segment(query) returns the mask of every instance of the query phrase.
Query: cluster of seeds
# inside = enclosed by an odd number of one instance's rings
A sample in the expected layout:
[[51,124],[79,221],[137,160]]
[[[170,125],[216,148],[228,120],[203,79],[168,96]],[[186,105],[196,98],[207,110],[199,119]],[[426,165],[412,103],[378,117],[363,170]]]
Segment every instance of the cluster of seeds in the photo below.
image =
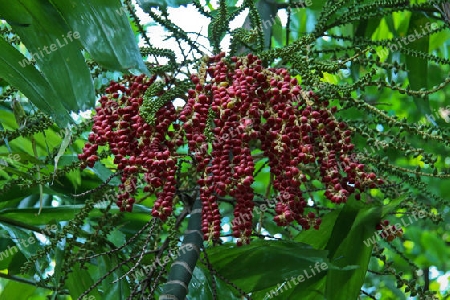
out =
[[134,196],[137,191],[137,187],[141,180],[140,174],[144,174],[144,192],[156,193],[157,198],[153,210],[153,216],[166,220],[172,212],[172,202],[175,195],[175,186],[176,160],[171,158],[177,146],[168,139],[173,133],[168,133],[168,128],[176,119],[176,113],[173,104],[169,101],[155,113],[156,126],[149,125],[140,114],[140,108],[143,103],[143,96],[148,87],[155,81],[156,77],[150,78],[141,75],[126,77],[124,81],[128,86],[114,82],[106,89],[106,95],[101,97],[100,102],[101,106],[96,108],[96,113],[92,130],[82,154],[77,155],[79,159],[86,162],[81,167],[92,167],[99,158],[96,154],[98,147],[108,145],[110,151],[114,156],[114,162],[122,173],[120,189],[117,204],[123,211],[131,211],[135,200]]
[[[131,211],[138,183],[142,173],[145,181],[144,191],[156,194],[157,198],[151,214],[164,220],[171,214],[176,182],[177,148],[187,144],[196,172],[189,175],[196,177],[202,203],[202,228],[205,240],[219,239],[221,229],[221,219],[218,202],[220,197],[231,196],[236,200],[234,212],[235,219],[232,223],[233,236],[238,238],[238,244],[249,243],[252,231],[253,193],[252,185],[255,171],[253,150],[258,147],[266,159],[273,175],[273,187],[277,197],[274,221],[282,227],[296,220],[305,229],[318,228],[321,221],[313,212],[305,213],[307,202],[301,190],[307,180],[320,180],[326,189],[325,196],[334,203],[345,203],[350,194],[372,188],[383,182],[373,174],[364,172],[364,165],[357,162],[351,154],[354,146],[351,142],[351,132],[343,122],[338,122],[335,118],[336,107],[328,108],[329,102],[320,101],[312,92],[304,91],[285,69],[270,69],[263,67],[261,60],[250,54],[243,58],[232,57],[228,61],[222,53],[206,60],[199,74],[192,75],[191,80],[195,87],[189,90],[187,103],[178,114],[170,101],[155,109],[154,124],[150,125],[142,115],[144,93],[155,79],[142,76],[125,77],[124,84],[112,82],[105,95],[100,99],[101,107],[97,108],[93,130],[83,152],[78,157],[91,167],[98,159],[96,154],[98,146],[108,145],[118,167],[122,172],[122,192],[119,196],[118,205],[124,210]],[[250,216],[246,222],[240,222],[242,215]]]

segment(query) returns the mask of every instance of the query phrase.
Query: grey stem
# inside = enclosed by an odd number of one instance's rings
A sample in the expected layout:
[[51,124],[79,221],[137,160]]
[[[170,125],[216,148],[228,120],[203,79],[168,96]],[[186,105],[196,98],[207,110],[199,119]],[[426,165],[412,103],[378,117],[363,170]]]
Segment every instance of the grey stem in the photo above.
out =
[[199,257],[203,241],[203,235],[201,229],[201,210],[202,206],[198,194],[193,206],[188,224],[188,227],[184,235],[182,246],[181,244],[180,254],[170,268],[168,280],[163,289],[163,293],[158,299],[167,299],[184,300],[188,292],[188,287],[192,277],[195,266]]

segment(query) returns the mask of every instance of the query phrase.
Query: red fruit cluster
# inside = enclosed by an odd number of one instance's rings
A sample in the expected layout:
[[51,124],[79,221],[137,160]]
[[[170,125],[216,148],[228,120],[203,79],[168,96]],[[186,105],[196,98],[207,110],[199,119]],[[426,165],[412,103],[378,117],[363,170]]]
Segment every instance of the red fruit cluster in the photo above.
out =
[[92,167],[98,159],[96,153],[99,146],[108,145],[110,151],[114,156],[114,162],[122,173],[120,189],[117,204],[123,211],[131,211],[134,203],[138,185],[141,180],[139,174],[144,174],[144,192],[156,193],[157,198],[153,210],[153,215],[164,220],[172,213],[172,202],[175,195],[175,185],[176,159],[172,159],[172,155],[175,151],[175,144],[166,138],[166,134],[170,137],[173,133],[168,133],[168,128],[177,118],[174,106],[170,101],[157,111],[155,116],[156,126],[149,125],[140,114],[140,108],[143,103],[143,96],[148,87],[153,83],[156,77],[150,78],[141,75],[127,77],[123,80],[128,85],[112,82],[106,90],[106,95],[101,97],[99,101],[101,106],[96,108],[97,113],[94,117],[94,124],[87,143],[78,158],[83,161],[82,168],[87,166]]
[[[209,59],[205,74],[191,76],[192,82],[197,86],[188,92],[189,101],[180,115],[186,135],[190,151],[197,154],[197,171],[206,173],[197,181],[201,187],[201,197],[203,205],[203,231],[209,236],[219,237],[220,233],[220,217],[216,196],[232,195],[237,201],[234,213],[236,221],[242,216],[252,215],[253,205],[253,196],[252,187],[254,166],[249,142],[257,140],[261,142],[261,149],[269,160],[270,172],[275,175],[273,186],[279,193],[278,202],[275,208],[276,215],[274,219],[278,225],[286,225],[295,220],[307,230],[310,226],[318,228],[320,221],[313,213],[303,216],[306,203],[300,188],[301,184],[311,179],[320,179],[326,186],[325,196],[335,203],[346,202],[349,195],[359,189],[371,188],[382,182],[372,173],[368,174],[363,171],[364,166],[353,159],[350,155],[354,147],[351,143],[350,133],[345,123],[336,121],[333,115],[336,111],[336,107],[328,109],[328,102],[320,102],[312,92],[303,92],[296,79],[291,77],[286,69],[265,69],[258,58],[252,55],[242,58],[232,58],[230,63],[220,54]],[[253,227],[251,221],[239,222],[233,222],[233,235],[246,243]],[[207,140],[208,116],[208,108],[215,113],[212,131],[214,137],[211,155],[204,151],[204,145]],[[307,169],[308,165],[320,170],[319,175]],[[339,163],[345,164],[345,177],[339,169]]]
[[[274,176],[273,186],[278,195],[274,220],[281,227],[295,220],[306,229],[313,227],[318,229],[320,221],[313,212],[305,214],[306,202],[300,187],[308,180],[320,180],[326,187],[325,197],[336,203],[346,202],[348,196],[356,191],[374,187],[381,182],[373,173],[364,173],[364,165],[358,163],[350,154],[354,147],[346,124],[335,119],[336,107],[328,108],[328,102],[322,102],[311,92],[305,92],[285,69],[270,69],[263,67],[261,60],[251,54],[246,57],[226,59],[224,53],[208,58],[200,74],[191,76],[195,88],[188,91],[188,101],[178,115],[170,101],[155,113],[155,125],[151,125],[141,116],[144,93],[154,80],[142,76],[125,78],[124,84],[111,83],[106,95],[101,98],[92,133],[80,158],[90,167],[98,160],[97,147],[108,144],[119,169],[123,171],[120,197],[118,203],[123,210],[131,210],[141,172],[145,181],[144,191],[153,192],[158,196],[151,214],[164,220],[171,214],[176,182],[175,174],[177,158],[176,147],[186,144],[194,159],[196,173],[190,176],[196,176],[203,208],[202,213],[202,228],[205,240],[220,238],[221,222],[218,201],[218,197],[231,196],[236,200],[232,230],[239,244],[248,243],[252,229],[254,162],[252,145],[258,142]],[[168,130],[171,125],[180,133],[174,139],[174,132]]]
[[381,230],[381,232],[380,236],[385,239],[389,242],[393,241],[396,237],[402,237],[403,235],[403,231],[401,228],[397,230],[396,226],[389,226],[389,220],[385,220],[376,225],[376,230]]

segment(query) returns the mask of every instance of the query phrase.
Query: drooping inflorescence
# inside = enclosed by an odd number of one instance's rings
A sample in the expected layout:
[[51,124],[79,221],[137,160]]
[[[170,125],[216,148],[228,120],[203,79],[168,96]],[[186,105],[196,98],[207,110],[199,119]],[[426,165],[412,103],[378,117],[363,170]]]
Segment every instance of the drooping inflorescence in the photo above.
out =
[[[233,236],[238,238],[238,244],[247,243],[252,232],[251,218],[254,206],[252,185],[255,171],[253,150],[259,148],[268,162],[273,178],[273,189],[277,197],[274,221],[282,227],[296,221],[305,229],[318,228],[320,221],[312,212],[306,213],[307,201],[302,192],[305,181],[318,180],[323,184],[326,198],[337,204],[346,202],[350,194],[375,187],[383,182],[375,174],[364,172],[364,165],[355,160],[351,154],[354,146],[351,142],[351,133],[346,124],[335,119],[336,107],[328,108],[328,101],[321,101],[311,92],[302,90],[296,78],[291,77],[286,69],[265,68],[257,57],[250,54],[245,57],[227,59],[223,53],[206,59],[200,73],[190,76],[195,88],[187,90],[188,101],[180,112],[176,112],[172,102],[153,104],[145,98],[145,92],[154,82],[156,77],[134,76],[126,77],[121,84],[112,82],[100,100],[101,106],[96,109],[95,122],[89,140],[79,158],[91,167],[98,159],[96,153],[99,146],[108,145],[118,169],[123,171],[118,205],[122,210],[131,211],[138,185],[143,186],[144,192],[154,193],[157,198],[153,207],[152,215],[165,221],[172,213],[177,181],[176,175],[177,163],[181,156],[176,149],[186,144],[195,166],[195,172],[189,175],[195,177],[202,201],[202,228],[205,240],[220,238],[221,220],[218,201],[220,197],[231,196],[236,202],[234,213],[235,219],[232,223]],[[147,123],[148,116],[143,116],[144,111],[157,112],[150,118],[155,122]],[[236,222],[243,214],[251,217],[245,222]]]

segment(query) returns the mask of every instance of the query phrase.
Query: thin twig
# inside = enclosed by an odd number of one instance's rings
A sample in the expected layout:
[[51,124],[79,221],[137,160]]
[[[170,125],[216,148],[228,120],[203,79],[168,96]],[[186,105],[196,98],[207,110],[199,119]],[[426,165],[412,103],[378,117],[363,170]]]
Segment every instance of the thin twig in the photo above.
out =
[[115,177],[122,174],[122,171],[117,171],[117,172],[110,175],[106,181],[97,187],[95,188],[79,194],[72,194],[71,196],[75,198],[77,198],[85,196],[92,193],[96,192],[100,190],[104,187]]

